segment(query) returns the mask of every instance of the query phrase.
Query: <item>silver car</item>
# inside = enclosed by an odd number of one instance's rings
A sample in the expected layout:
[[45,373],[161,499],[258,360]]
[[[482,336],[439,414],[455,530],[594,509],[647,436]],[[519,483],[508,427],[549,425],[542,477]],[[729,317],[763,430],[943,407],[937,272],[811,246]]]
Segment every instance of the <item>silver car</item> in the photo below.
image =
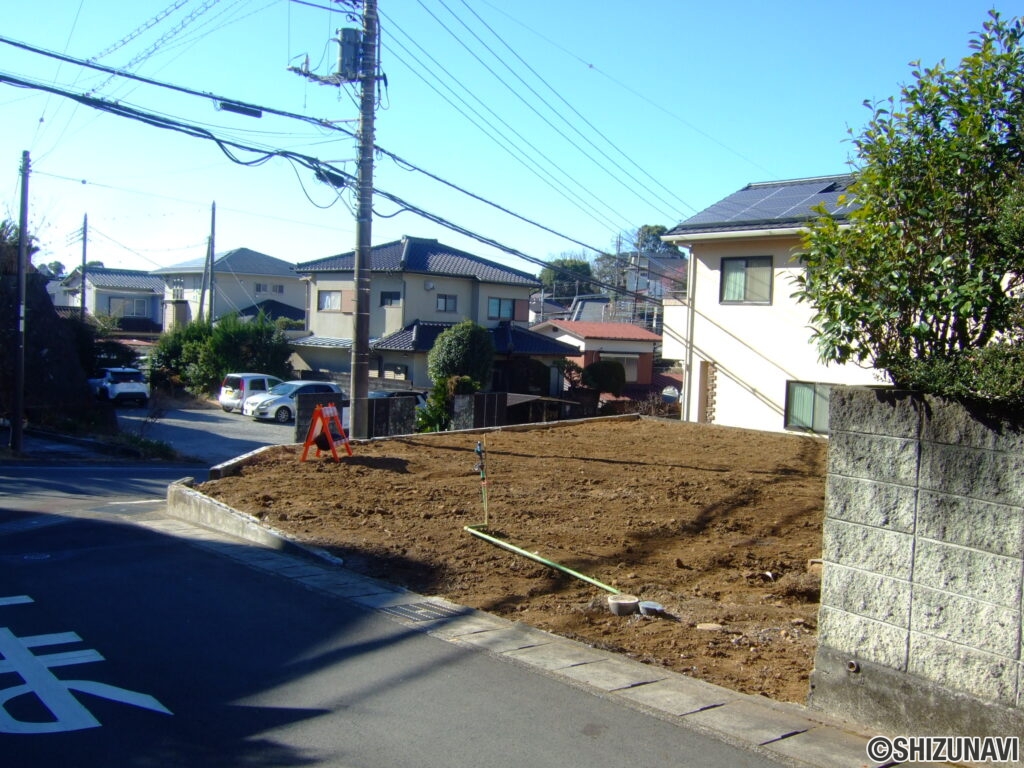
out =
[[295,398],[300,394],[322,394],[333,393],[342,395],[340,399],[346,399],[339,385],[332,382],[294,380],[281,383],[271,388],[265,393],[250,396],[244,401],[242,409],[243,414],[258,419],[272,419],[280,423],[287,423],[294,418],[296,411]]
[[261,373],[228,373],[223,380],[218,399],[219,403],[224,411],[229,412],[236,410],[241,411],[245,400],[249,397],[258,394],[265,394],[270,388],[283,382],[280,378]]

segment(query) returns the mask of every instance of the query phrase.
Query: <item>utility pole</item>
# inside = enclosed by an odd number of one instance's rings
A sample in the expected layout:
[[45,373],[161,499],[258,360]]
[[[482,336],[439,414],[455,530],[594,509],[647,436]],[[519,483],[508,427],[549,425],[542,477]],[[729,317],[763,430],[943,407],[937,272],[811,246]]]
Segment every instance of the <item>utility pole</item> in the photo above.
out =
[[376,0],[363,0],[363,35],[359,71],[361,91],[359,136],[359,158],[357,187],[358,203],[356,227],[357,243],[354,255],[354,276],[356,295],[356,310],[351,358],[350,429],[356,439],[368,438],[367,410],[369,358],[370,269],[372,214],[374,130],[374,116],[377,79],[377,63],[376,59],[378,24]]
[[208,246],[204,261],[204,266],[197,311],[197,318],[199,322],[203,322],[205,308],[208,300],[209,304],[208,320],[212,325],[213,319],[214,298],[213,275],[215,217],[216,205],[213,201],[211,211],[211,230],[208,239]]
[[11,430],[9,447],[13,453],[20,454],[23,446],[23,430],[25,366],[26,314],[26,282],[28,247],[28,187],[30,168],[30,156],[28,151],[23,151],[21,174],[21,195],[18,252],[17,260],[18,322],[16,341],[14,387],[10,420]]
[[80,278],[80,320],[84,323],[86,319],[86,291],[87,253],[88,227],[88,218],[87,213],[83,215],[82,242],[82,264]]
[[357,135],[358,147],[356,234],[353,269],[354,273],[355,309],[350,365],[350,430],[352,438],[361,439],[368,437],[367,407],[369,368],[370,272],[372,216],[374,134],[374,117],[376,104],[378,27],[377,0],[363,0],[363,27],[361,36],[356,29],[340,29],[338,71],[330,76],[317,76],[309,70],[308,59],[302,67],[289,67],[288,70],[321,84],[335,86],[356,82],[360,84],[360,121]]
[[216,204],[214,200],[211,205],[211,228],[209,238],[208,261],[209,281],[208,318],[212,326],[214,318],[215,292],[215,282],[214,267],[216,212]]

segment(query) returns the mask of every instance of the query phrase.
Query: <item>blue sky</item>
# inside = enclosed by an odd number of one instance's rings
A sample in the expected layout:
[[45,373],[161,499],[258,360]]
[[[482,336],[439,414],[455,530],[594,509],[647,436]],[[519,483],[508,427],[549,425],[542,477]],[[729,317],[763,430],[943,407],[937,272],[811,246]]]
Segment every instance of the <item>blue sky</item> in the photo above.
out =
[[[1021,4],[947,0],[870,0],[852,3],[674,0],[625,3],[608,0],[381,0],[381,68],[387,79],[375,120],[377,145],[439,177],[559,234],[543,230],[379,156],[375,164],[375,186],[464,229],[541,260],[614,246],[617,235],[648,223],[670,227],[748,183],[845,172],[851,156],[848,128],[858,133],[871,114],[862,103],[894,96],[911,77],[911,62],[957,64],[994,6],[1005,18],[1021,14]],[[43,247],[34,262],[62,261],[70,270],[82,260],[82,216],[89,217],[88,257],[111,267],[154,269],[204,255],[215,201],[217,252],[245,246],[296,263],[351,250],[355,246],[354,193],[336,191],[279,157],[251,167],[231,162],[214,143],[91,109],[60,96],[0,83],[0,217],[19,218],[21,152],[30,151],[29,226]],[[134,0],[42,0],[7,4],[0,36],[201,92],[331,121],[354,132],[359,109],[356,87],[324,87],[287,70],[309,58],[311,69],[329,75],[336,54],[335,29],[359,25],[325,9],[331,0]],[[257,119],[216,110],[212,101],[123,80],[0,43],[0,74],[114,101],[204,127],[222,138],[266,151],[285,150],[315,157],[355,175],[356,146],[349,135],[270,115]],[[408,235],[433,238],[533,274],[539,267],[376,198],[372,242],[383,243]]]

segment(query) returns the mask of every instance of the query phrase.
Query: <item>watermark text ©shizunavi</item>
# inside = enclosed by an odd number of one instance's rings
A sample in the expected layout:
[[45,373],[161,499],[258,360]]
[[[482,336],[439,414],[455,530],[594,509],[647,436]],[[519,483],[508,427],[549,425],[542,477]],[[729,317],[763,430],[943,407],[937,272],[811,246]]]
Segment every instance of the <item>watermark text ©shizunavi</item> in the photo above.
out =
[[865,751],[871,760],[879,762],[891,761],[902,762],[912,761],[921,762],[957,762],[962,761],[1004,763],[1014,763],[1020,760],[1019,737],[899,736],[892,738],[877,736],[869,740]]

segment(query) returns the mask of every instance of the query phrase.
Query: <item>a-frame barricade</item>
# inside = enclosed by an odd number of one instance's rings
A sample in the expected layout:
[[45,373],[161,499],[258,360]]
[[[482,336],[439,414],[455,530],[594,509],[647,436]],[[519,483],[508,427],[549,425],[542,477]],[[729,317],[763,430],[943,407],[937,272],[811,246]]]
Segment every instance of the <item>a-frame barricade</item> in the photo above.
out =
[[[335,461],[339,461],[339,457],[336,447],[336,439],[344,443],[348,455],[352,456],[352,449],[346,433],[339,419],[338,408],[333,405],[316,405],[305,440],[300,461],[305,461],[310,448],[316,447],[315,457],[319,457],[321,452],[329,449]],[[336,435],[332,433],[332,427],[336,428]]]

